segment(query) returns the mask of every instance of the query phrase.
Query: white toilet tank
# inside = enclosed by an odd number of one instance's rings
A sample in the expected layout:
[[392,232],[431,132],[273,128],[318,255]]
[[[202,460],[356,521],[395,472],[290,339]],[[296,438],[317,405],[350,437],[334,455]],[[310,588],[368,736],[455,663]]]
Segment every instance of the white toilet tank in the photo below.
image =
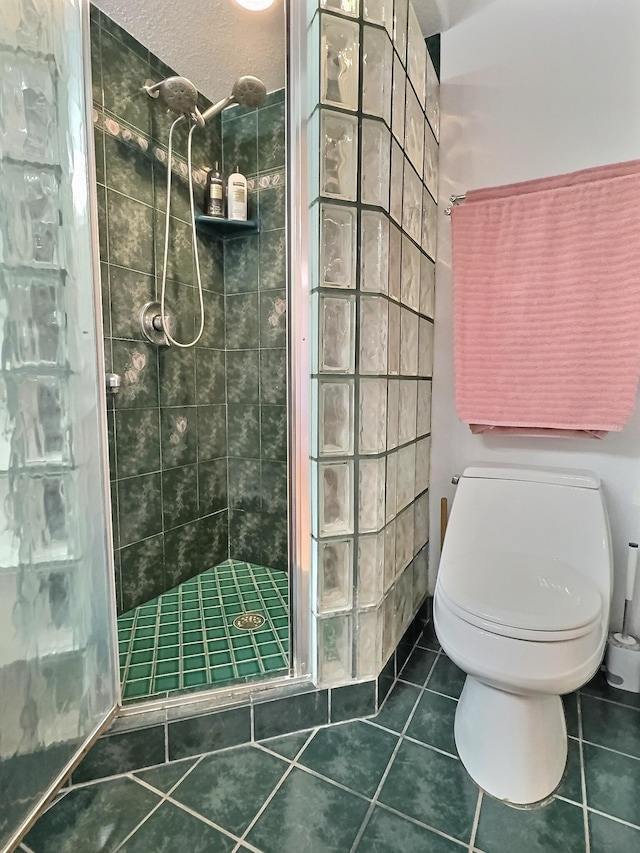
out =
[[518,552],[562,561],[585,573],[599,589],[606,603],[610,601],[612,586],[612,562],[609,523],[598,477],[593,472],[513,466],[475,465],[466,469],[459,480],[447,527],[441,562],[482,550]]

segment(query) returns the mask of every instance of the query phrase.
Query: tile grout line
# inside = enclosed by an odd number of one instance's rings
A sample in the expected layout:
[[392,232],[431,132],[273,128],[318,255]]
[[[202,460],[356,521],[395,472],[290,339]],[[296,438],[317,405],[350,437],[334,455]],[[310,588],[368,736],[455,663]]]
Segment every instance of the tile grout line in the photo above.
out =
[[601,816],[628,827],[640,831],[640,821],[638,824],[634,824],[621,818],[619,818],[613,815],[594,808],[587,806],[587,811],[594,814]]
[[576,696],[576,701],[578,721],[578,739],[580,754],[580,767],[581,785],[582,801],[583,819],[585,846],[585,853],[590,853],[591,846],[587,806],[586,775],[585,770],[583,740],[584,735],[582,713],[582,706],[580,694],[578,692]]
[[204,592],[202,586],[202,575],[205,573],[201,573],[197,577],[198,600],[199,604],[199,611],[201,622],[201,631],[205,662],[205,670],[208,684],[212,684],[213,681],[211,669],[207,636],[207,628],[205,620],[204,605]]
[[473,853],[475,846],[475,842],[477,835],[478,828],[483,797],[483,793],[482,789],[478,789],[478,797],[476,807],[468,849],[469,853]]
[[[398,739],[395,747],[372,798],[369,808],[358,831],[350,849],[350,853],[355,853],[362,839],[378,801],[379,796],[390,772],[392,766],[404,740],[404,734],[408,729],[415,713],[418,705],[422,697],[422,692],[420,692],[414,702],[411,710],[400,733],[396,733]],[[425,678],[423,684],[427,683],[439,659],[439,652],[433,661]],[[411,657],[410,653],[402,668],[406,667]],[[385,703],[393,690],[393,684],[391,689],[385,699]]]
[[[261,653],[255,638],[255,632],[251,630],[247,632],[254,652],[254,656],[258,664],[260,670],[260,674],[264,675],[266,671],[262,659]],[[237,594],[243,611],[246,612],[245,600],[238,580],[235,563],[232,568],[232,576]],[[247,566],[255,591],[260,595],[259,589],[251,568],[251,564],[247,562],[244,564]]]
[[[262,594],[262,592],[255,578],[252,564],[248,563],[247,564],[261,602],[269,621],[271,629],[274,635],[284,661],[288,666],[288,653],[285,653],[284,648],[274,624],[272,622],[271,614],[268,606]],[[282,602],[283,600],[277,588],[269,573],[269,578],[280,598]],[[284,607],[288,616],[289,611],[288,606]]]

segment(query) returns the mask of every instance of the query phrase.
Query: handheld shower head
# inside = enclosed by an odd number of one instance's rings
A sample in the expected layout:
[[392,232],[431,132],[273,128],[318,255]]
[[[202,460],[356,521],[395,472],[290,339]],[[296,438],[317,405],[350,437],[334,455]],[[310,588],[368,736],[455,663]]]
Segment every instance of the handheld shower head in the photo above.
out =
[[150,96],[156,98],[160,97],[169,109],[175,113],[193,119],[199,124],[203,124],[202,118],[196,105],[198,96],[197,90],[193,83],[185,77],[177,76],[171,76],[153,85],[144,85],[143,90]]
[[202,113],[202,117],[205,122],[219,113],[226,107],[232,104],[237,103],[248,108],[255,108],[260,106],[263,102],[267,94],[265,84],[257,78],[250,75],[245,75],[236,79],[233,85],[231,95],[221,100],[207,109]]

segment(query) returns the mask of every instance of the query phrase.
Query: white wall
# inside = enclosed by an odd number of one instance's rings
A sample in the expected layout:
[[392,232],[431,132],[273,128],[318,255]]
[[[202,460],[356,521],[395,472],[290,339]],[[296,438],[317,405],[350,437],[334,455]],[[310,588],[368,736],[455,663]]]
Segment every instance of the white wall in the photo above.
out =
[[285,86],[285,43],[284,0],[278,0],[270,10],[256,13],[243,10],[232,0],[93,0],[98,7],[180,75],[188,77],[205,96],[215,102],[229,94],[234,78],[247,74],[260,77],[270,92]]
[[[626,542],[640,538],[640,413],[637,409],[627,428],[600,441],[585,439],[538,439],[475,436],[457,419],[454,406],[450,248],[450,222],[441,203],[453,193],[581,169],[640,157],[640,3],[633,0],[494,0],[442,35],[439,260],[437,267],[437,287],[431,491],[431,531],[439,531],[439,497],[454,497],[450,478],[472,461],[513,461],[528,464],[594,469],[602,479],[611,521],[618,584],[615,593],[614,620],[621,612],[619,579],[626,562]],[[432,574],[439,555],[439,535],[432,536]],[[634,624],[640,631],[640,606],[636,606]],[[640,599],[640,579],[636,588]]]

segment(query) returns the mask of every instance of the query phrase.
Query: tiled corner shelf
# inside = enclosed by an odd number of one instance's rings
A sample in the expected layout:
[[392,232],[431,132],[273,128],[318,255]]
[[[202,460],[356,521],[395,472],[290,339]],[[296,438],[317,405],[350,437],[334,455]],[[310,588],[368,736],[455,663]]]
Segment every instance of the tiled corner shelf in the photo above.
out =
[[223,219],[199,213],[196,216],[197,227],[202,231],[218,236],[227,237],[247,235],[259,233],[260,227],[259,219],[241,220],[237,220]]

